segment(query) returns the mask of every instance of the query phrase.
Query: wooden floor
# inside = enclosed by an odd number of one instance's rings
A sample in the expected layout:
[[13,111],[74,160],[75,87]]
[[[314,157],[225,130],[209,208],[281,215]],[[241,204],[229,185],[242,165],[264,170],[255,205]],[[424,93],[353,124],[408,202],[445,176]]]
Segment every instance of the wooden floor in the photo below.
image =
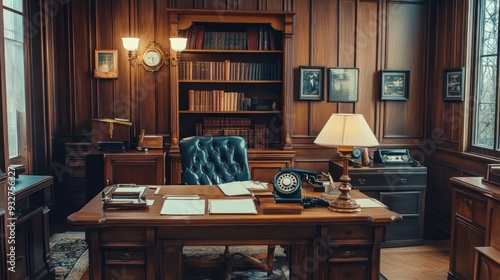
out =
[[[447,275],[449,260],[449,241],[426,241],[424,245],[407,247],[382,249],[381,256],[381,273],[389,280],[443,280],[447,279]],[[89,279],[87,271],[81,279],[85,280]]]
[[449,241],[426,241],[424,245],[407,247],[382,249],[381,256],[381,273],[389,280],[443,280],[447,279],[447,273],[449,266]]

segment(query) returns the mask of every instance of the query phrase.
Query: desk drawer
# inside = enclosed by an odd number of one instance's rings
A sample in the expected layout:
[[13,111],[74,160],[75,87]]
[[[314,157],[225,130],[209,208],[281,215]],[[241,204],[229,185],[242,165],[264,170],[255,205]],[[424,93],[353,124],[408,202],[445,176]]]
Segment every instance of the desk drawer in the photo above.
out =
[[347,246],[348,247],[340,246],[342,247],[332,248],[333,252],[330,258],[330,262],[336,263],[353,262],[368,262],[371,254],[371,248],[367,247]]
[[344,264],[342,265],[334,265],[330,266],[329,277],[326,279],[370,279],[369,272],[369,264]]
[[483,227],[487,226],[486,225],[487,207],[487,202],[472,195],[464,192],[456,191],[456,213],[461,216]]
[[372,235],[373,229],[370,225],[347,224],[336,224],[328,227],[329,236],[331,241],[336,242],[334,241],[355,240],[363,240],[367,242],[372,242]]
[[127,262],[142,261],[142,263],[144,263],[145,257],[145,252],[141,250],[106,250],[105,253],[105,257],[106,261],[112,261]]

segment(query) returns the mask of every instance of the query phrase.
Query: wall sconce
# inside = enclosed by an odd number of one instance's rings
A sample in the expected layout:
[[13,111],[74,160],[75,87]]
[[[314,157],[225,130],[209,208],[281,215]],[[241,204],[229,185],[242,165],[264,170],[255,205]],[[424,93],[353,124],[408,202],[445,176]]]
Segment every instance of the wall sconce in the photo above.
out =
[[175,60],[180,61],[180,58],[181,52],[185,50],[187,43],[187,38],[184,38],[177,37],[173,38],[170,38],[171,47],[176,53],[176,58],[171,58],[172,62],[172,65],[176,66],[177,64],[175,63],[174,65]]
[[136,50],[138,49],[139,43],[139,38],[135,38],[127,37],[126,38],[122,38],[123,47],[128,51],[128,59],[133,66],[133,60],[134,62],[137,57],[137,53]]

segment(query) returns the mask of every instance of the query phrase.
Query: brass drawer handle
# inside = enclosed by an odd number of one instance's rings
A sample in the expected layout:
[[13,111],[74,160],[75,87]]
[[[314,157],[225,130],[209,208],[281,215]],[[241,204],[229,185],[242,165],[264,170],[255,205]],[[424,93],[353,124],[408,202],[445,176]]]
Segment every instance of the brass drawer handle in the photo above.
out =
[[124,253],[121,255],[121,259],[124,260],[130,260],[130,258],[131,258],[129,253]]
[[361,178],[359,179],[358,180],[358,181],[360,185],[364,185],[366,180]]
[[356,252],[354,251],[345,251],[344,256],[347,257],[352,257],[356,255]]
[[471,199],[464,199],[465,204],[470,207],[472,207],[474,203],[473,202]]

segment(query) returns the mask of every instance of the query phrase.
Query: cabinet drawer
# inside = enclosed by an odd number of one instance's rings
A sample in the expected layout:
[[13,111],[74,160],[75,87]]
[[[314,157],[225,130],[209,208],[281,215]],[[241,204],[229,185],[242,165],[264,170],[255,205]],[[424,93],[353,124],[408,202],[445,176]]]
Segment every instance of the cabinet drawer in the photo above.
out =
[[353,174],[352,175],[352,171],[349,175],[351,179],[350,183],[355,187],[374,186],[392,187],[395,186],[425,186],[427,182],[426,181],[426,173],[393,173],[389,172],[385,173],[375,173]]
[[469,194],[458,191],[456,193],[456,213],[461,216],[474,222],[483,227],[487,226],[486,225],[487,207],[487,203],[486,201],[473,196]]
[[343,241],[344,240],[364,240],[368,242],[372,242],[372,232],[373,230],[371,226],[366,225],[362,225],[352,224],[353,225],[345,224],[337,224],[329,227],[328,230],[329,234],[332,241],[339,240]]
[[141,250],[106,250],[105,253],[105,259],[107,262],[110,261],[136,261],[138,260],[144,262],[145,258],[145,252]]
[[396,241],[401,240],[414,240],[423,238],[421,229],[419,216],[411,215],[403,215],[403,220],[399,222],[391,224],[387,226],[386,237],[386,242]]
[[400,214],[419,214],[420,210],[420,203],[421,191],[405,191],[403,192],[380,192],[380,201],[386,205],[389,209]]

